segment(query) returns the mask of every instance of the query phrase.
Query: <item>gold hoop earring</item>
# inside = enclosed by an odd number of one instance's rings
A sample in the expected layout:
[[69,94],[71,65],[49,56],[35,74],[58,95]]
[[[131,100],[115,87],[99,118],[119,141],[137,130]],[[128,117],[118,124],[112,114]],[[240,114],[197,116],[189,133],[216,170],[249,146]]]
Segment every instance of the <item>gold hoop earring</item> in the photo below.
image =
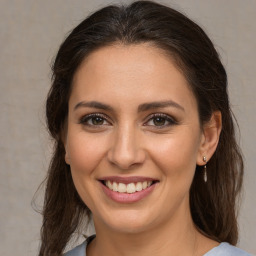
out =
[[206,184],[207,180],[207,168],[206,163],[207,165],[207,160],[206,156],[203,156],[203,160],[205,163],[204,168],[203,166],[204,171],[203,169],[203,175],[204,181]]

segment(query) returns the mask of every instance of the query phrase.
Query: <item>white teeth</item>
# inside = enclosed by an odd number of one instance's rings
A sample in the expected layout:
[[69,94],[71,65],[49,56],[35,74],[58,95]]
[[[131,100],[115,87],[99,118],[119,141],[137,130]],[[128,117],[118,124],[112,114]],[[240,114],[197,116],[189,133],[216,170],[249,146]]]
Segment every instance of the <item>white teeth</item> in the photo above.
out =
[[129,183],[131,184],[127,184],[127,193],[132,193],[136,192],[136,188],[134,183]]
[[127,192],[126,185],[122,183],[119,183],[118,188],[118,190],[117,191],[121,193],[123,193]]
[[108,180],[104,182],[105,184],[110,190],[115,191],[121,193],[134,193],[138,191],[138,192],[152,185],[152,181],[148,181],[133,183],[126,184],[122,183],[112,182]]
[[[113,182],[113,191],[118,191],[118,184],[115,182]],[[111,188],[110,187],[110,189],[111,189]]]
[[141,191],[142,189],[142,183],[140,182],[139,181],[136,185],[136,191]]
[[112,183],[108,180],[106,183],[106,186],[110,188],[112,191],[113,187]]
[[144,181],[142,184],[142,188],[145,189],[147,188],[147,181]]

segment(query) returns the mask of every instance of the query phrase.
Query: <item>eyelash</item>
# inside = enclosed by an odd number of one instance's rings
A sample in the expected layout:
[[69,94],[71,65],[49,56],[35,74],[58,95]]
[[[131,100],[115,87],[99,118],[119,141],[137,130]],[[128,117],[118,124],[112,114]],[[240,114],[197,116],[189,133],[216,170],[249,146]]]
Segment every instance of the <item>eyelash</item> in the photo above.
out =
[[92,114],[86,115],[81,118],[79,122],[80,124],[91,127],[99,127],[103,125],[99,125],[89,124],[87,123],[94,118],[98,117],[102,119],[104,123],[106,120],[109,124],[109,120],[106,115],[105,115],[101,113],[94,113]]
[[[162,129],[173,125],[177,125],[178,123],[175,119],[166,114],[160,113],[155,113],[147,117],[147,121],[143,124],[143,126],[147,126],[147,124],[151,121],[155,122],[154,121],[155,118],[163,118],[165,123],[168,122],[167,126],[166,124],[157,126],[158,125],[148,125],[154,127],[154,129]],[[87,122],[92,121],[92,119],[97,117],[101,118],[103,122],[108,121],[106,122],[110,123],[109,119],[105,114],[99,113],[95,113],[87,115],[86,115],[81,118],[79,122],[79,123],[88,127],[98,128],[102,128],[100,127],[106,124],[99,124],[101,125],[94,124],[90,124]]]
[[[148,117],[147,116],[147,120],[146,124],[147,123],[152,120],[154,123],[154,119],[157,118],[163,118],[165,123],[168,122],[168,124],[160,125],[161,126],[153,125],[149,125],[152,126],[157,129],[165,128],[170,126],[178,124],[177,123],[177,122],[174,118],[169,116],[169,115],[161,113],[155,113],[153,114]],[[143,125],[146,126],[146,125],[147,124]]]

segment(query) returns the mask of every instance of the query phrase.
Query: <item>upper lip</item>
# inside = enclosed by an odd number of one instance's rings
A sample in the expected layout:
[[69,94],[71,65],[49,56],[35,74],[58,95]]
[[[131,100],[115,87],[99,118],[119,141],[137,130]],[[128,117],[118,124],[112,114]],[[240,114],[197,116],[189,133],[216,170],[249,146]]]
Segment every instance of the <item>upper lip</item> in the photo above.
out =
[[125,177],[121,176],[107,176],[99,179],[101,181],[108,181],[120,183],[126,184],[133,183],[148,181],[157,181],[159,180],[150,177],[138,176]]

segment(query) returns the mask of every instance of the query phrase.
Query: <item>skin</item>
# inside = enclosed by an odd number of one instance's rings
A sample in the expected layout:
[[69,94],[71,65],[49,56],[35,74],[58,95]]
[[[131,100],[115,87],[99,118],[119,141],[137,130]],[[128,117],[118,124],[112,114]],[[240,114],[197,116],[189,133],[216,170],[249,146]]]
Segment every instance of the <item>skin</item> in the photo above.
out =
[[[90,54],[83,62],[75,74],[69,101],[69,110],[65,140],[66,161],[70,166],[74,183],[79,195],[92,212],[97,236],[87,248],[87,255],[162,255],[202,255],[219,244],[201,235],[195,227],[191,218],[189,203],[189,191],[195,171],[196,165],[204,165],[203,156],[209,160],[217,147],[221,126],[221,113],[215,112],[207,125],[200,126],[196,100],[184,76],[175,65],[173,61],[160,50],[150,44],[143,44],[126,46],[118,45],[104,47]],[[152,193],[138,202],[127,204],[121,204],[112,200],[104,194],[98,179],[104,176],[145,176],[159,180]],[[162,107],[155,107],[142,111],[138,111],[140,104],[156,102],[162,102],[171,101],[176,103],[170,106]],[[82,103],[94,101],[108,105],[112,109],[101,109],[97,107],[89,107]],[[166,114],[171,121],[165,118],[156,119],[152,114]],[[89,118],[88,114],[100,114],[100,118]]]

